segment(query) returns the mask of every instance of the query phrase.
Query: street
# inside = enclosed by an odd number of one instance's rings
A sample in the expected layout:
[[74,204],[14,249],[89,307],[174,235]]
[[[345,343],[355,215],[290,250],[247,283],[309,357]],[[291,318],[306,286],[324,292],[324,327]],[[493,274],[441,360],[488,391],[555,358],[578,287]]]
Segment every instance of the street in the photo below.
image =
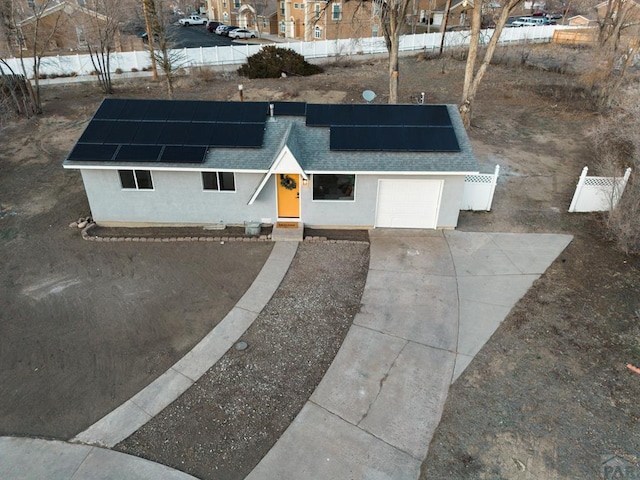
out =
[[169,26],[168,32],[173,41],[173,48],[189,48],[200,47],[223,46],[227,46],[232,44],[232,40],[227,37],[220,36],[214,33],[210,33],[205,26],[195,25],[197,26],[184,27],[180,26],[177,22]]

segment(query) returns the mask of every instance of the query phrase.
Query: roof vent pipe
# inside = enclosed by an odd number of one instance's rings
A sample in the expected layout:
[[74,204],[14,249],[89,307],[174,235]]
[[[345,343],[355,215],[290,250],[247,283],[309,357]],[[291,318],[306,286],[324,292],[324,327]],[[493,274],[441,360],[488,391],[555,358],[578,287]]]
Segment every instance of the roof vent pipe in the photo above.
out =
[[270,116],[273,117],[274,115],[274,104],[270,103],[272,104],[269,104]]

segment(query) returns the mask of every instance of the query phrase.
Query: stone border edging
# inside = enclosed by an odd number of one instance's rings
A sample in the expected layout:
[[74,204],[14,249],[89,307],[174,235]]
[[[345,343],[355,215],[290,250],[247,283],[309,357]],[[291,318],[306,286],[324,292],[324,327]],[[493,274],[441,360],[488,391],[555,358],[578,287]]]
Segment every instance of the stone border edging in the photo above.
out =
[[[101,237],[89,234],[89,231],[95,227],[97,223],[89,223],[81,232],[82,238],[87,241],[106,242],[126,242],[149,243],[188,242],[262,242],[273,241],[270,235],[263,235],[250,237],[234,236],[217,236],[213,237],[205,236],[162,237],[139,237],[135,236],[131,237],[111,236]],[[371,244],[367,241],[355,240],[330,240],[326,237],[318,236],[309,236],[304,238],[304,242],[348,243],[359,244]]]

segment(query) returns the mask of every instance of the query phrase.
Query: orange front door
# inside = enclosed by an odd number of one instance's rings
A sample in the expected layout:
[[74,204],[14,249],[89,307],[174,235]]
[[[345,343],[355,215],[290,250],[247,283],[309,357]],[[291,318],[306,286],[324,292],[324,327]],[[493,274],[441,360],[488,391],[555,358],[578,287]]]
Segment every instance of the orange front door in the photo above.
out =
[[295,174],[276,174],[278,202],[278,218],[299,218],[300,214],[300,203],[299,199],[300,185],[300,180],[299,175]]

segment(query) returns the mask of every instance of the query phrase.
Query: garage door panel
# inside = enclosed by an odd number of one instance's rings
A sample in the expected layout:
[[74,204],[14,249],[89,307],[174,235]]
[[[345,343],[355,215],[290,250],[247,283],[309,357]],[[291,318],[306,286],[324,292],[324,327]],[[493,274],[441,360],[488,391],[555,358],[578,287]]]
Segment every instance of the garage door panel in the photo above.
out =
[[439,180],[428,180],[407,179],[403,180],[379,180],[376,222],[376,227],[399,228],[436,228],[443,181]]

